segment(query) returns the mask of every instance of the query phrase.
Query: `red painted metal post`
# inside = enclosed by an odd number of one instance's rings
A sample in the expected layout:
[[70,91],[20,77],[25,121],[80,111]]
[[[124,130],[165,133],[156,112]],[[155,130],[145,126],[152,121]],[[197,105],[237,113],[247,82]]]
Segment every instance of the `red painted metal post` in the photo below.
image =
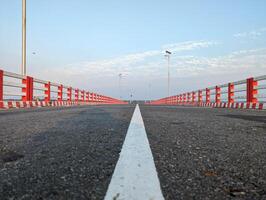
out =
[[200,89],[198,92],[198,102],[201,103],[202,103],[202,91]]
[[86,97],[85,101],[88,102],[89,102],[89,92],[86,92]]
[[191,93],[187,93],[187,102],[190,103],[191,97]]
[[192,95],[192,102],[194,105],[195,101],[196,95],[195,97],[196,94],[193,90]]
[[63,85],[59,85],[61,86],[58,86],[58,101],[62,101],[63,99]]
[[[3,100],[3,78],[4,74],[3,70],[0,70],[0,101],[4,101]],[[0,106],[0,108],[1,107],[3,106]],[[0,103],[1,105],[1,102]]]
[[215,89],[216,90],[215,101],[216,103],[220,103],[221,101],[221,88],[218,86],[216,86]]
[[78,102],[79,100],[79,90],[77,89],[75,89],[75,102]]
[[178,102],[178,95],[176,95],[175,98],[175,104],[179,103]]
[[255,78],[248,78],[247,81],[247,103],[256,103],[258,102],[257,98],[258,90],[257,91],[258,82],[253,79]]
[[92,94],[93,93],[89,92],[89,102],[92,102]]
[[49,83],[48,81],[45,85],[45,102],[50,102],[51,98],[50,81]]
[[30,96],[31,102],[33,100],[34,86],[33,88],[34,80],[32,76],[30,79],[31,80],[30,85]]
[[206,103],[210,103],[210,89],[206,88]]
[[184,93],[183,96],[183,103],[187,103],[186,102],[187,97],[186,99],[186,93]]
[[85,102],[85,93],[84,89],[81,93],[81,98],[82,102]]
[[22,96],[22,101],[26,102],[27,101],[32,101],[33,99],[33,78],[28,76],[27,75],[26,79],[22,79],[22,83],[26,86],[22,88],[22,92],[26,93],[25,94],[25,95]]
[[234,84],[232,83],[228,83],[228,102],[229,104],[234,103]]
[[94,102],[94,93],[92,91],[91,96],[91,102]]
[[67,99],[70,103],[72,100],[72,88],[70,87],[68,88],[67,89]]

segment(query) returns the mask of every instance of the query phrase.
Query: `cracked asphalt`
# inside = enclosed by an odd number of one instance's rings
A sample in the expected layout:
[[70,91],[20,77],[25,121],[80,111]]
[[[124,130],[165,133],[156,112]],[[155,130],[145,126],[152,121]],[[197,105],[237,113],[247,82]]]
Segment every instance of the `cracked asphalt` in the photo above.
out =
[[[40,108],[16,110],[0,111],[0,199],[20,199],[103,199],[119,156],[135,105],[124,105],[122,106],[86,106],[62,108]],[[159,106],[139,105],[142,115],[155,162],[163,194],[166,200],[185,199],[266,199],[266,111],[261,111],[222,109],[169,106]]]
[[142,105],[140,108],[144,121],[148,137],[155,161],[163,193],[165,199],[266,199],[266,112],[262,111],[204,108],[169,106],[146,106]]

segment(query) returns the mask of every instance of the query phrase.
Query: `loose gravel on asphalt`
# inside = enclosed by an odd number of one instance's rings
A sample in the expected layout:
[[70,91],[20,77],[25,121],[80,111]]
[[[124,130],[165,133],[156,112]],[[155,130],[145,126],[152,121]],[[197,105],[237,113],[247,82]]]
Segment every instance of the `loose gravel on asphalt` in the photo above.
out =
[[225,109],[184,107],[172,106],[149,106],[141,105],[140,108],[145,125],[147,134],[155,161],[164,197],[168,200],[183,199],[266,199],[266,111],[249,111]]
[[105,194],[121,150],[122,145],[134,110],[134,106],[91,106],[89,107],[51,108],[41,108],[18,110],[0,111],[0,199],[66,199],[103,199]]

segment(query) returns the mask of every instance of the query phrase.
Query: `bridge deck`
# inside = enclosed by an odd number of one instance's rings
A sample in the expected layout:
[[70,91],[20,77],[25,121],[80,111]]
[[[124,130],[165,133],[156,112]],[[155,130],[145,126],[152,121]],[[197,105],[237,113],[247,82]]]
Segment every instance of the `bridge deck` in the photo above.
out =
[[[75,107],[64,109],[46,108],[27,110],[24,112],[20,110],[8,112],[0,112],[0,122],[1,126],[0,133],[0,158],[0,195],[0,199],[10,198],[14,196],[27,199],[38,199],[42,198],[55,199],[103,199],[109,183],[122,146],[123,142],[134,108],[133,106],[110,107],[104,106],[98,106],[96,107]],[[20,156],[25,156],[15,162],[8,162],[8,159],[15,159]],[[2,158],[6,158],[5,163]],[[18,153],[18,156],[12,152]]]
[[[2,111],[0,113],[0,199],[16,198],[21,199],[36,199],[40,198],[55,199],[103,199],[105,195],[117,162],[135,106],[124,105],[122,106],[107,106],[60,108],[44,108]],[[225,199],[235,196],[254,199],[266,198],[266,130],[266,112],[204,108],[168,106],[147,106],[141,105],[140,110],[143,118],[164,198],[169,199],[190,199],[194,197],[198,199]]]
[[252,199],[262,197],[266,198],[266,112],[246,111],[222,109],[187,107],[159,106],[155,107],[147,106],[142,106],[141,110],[150,144],[154,157],[165,199],[175,199],[178,197],[185,199],[223,199],[233,196]]

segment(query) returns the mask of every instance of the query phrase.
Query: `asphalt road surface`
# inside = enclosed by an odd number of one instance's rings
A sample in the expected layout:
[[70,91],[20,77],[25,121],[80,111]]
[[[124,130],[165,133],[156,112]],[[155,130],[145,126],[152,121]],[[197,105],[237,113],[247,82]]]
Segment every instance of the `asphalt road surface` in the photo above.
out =
[[152,150],[162,189],[165,199],[266,199],[266,112],[233,110],[210,108],[202,108],[166,106],[141,106],[141,110],[150,144]]
[[[121,106],[100,106],[60,108],[37,108],[32,109],[0,111],[0,199],[100,199],[104,198],[118,159],[134,109],[133,105],[125,105]],[[139,105],[150,145],[164,198],[168,200],[183,199],[266,199],[266,111],[246,111],[226,109],[199,108],[170,106],[151,106]]]
[[128,127],[135,106],[93,106],[91,107],[53,108],[46,108],[11,111],[0,112],[0,200],[9,199],[103,199],[104,197],[119,155]]

